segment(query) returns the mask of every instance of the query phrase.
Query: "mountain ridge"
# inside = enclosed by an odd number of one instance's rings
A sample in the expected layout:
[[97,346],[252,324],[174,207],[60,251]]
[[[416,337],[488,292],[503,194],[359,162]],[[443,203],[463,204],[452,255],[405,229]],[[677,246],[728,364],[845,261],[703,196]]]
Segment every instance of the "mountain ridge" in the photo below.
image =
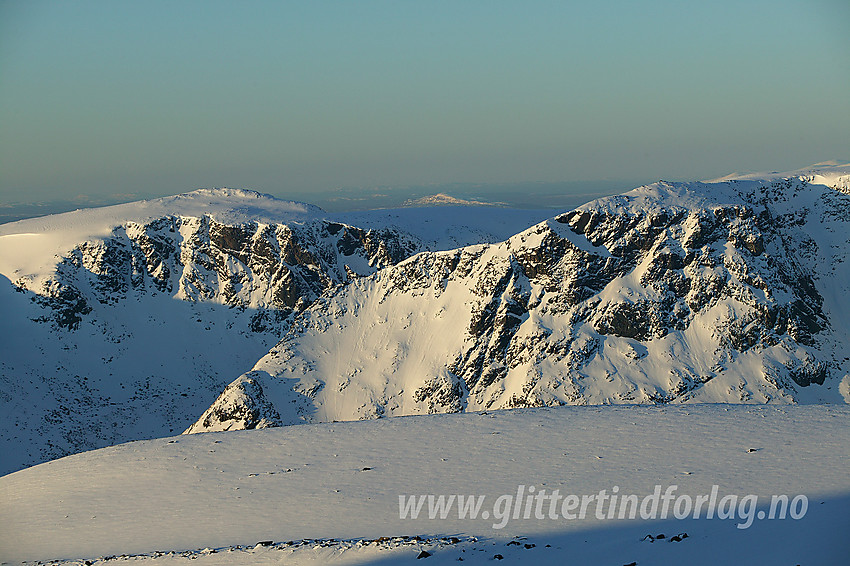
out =
[[[320,209],[242,190],[220,189],[0,225],[0,299],[8,315],[0,324],[0,404],[3,408],[2,468],[8,471],[81,450],[172,433],[409,414],[569,403],[720,401],[745,402],[846,402],[850,396],[846,359],[846,240],[848,167],[835,167],[812,176],[713,183],[658,183],[587,204],[547,220],[549,212],[463,206],[328,215]],[[729,381],[729,364],[758,378]],[[711,354],[685,355],[707,347]],[[725,292],[719,305],[710,296]]]
[[277,340],[295,314],[336,287],[421,251],[498,239],[536,213],[500,211],[493,217],[470,216],[468,207],[451,207],[432,217],[428,211],[377,211],[373,214],[327,215],[317,208],[242,190],[219,189],[198,191],[169,198],[21,221],[0,227],[0,301],[7,316],[0,321],[0,404],[4,415],[0,441],[0,467],[4,472],[76,452],[124,441],[181,432],[203,411],[232,379],[250,368]]
[[[268,423],[289,424],[412,414],[562,404],[701,402],[842,402],[848,401],[847,333],[839,297],[848,292],[846,260],[850,198],[840,190],[797,177],[774,181],[731,181],[718,184],[658,182],[618,196],[600,199],[537,225],[501,243],[446,252],[420,254],[349,285],[306,310],[276,347],[242,378],[236,380],[187,432],[243,428],[235,408],[252,404],[241,388],[248,383],[258,395],[255,406],[271,409],[254,415]],[[835,178],[846,179],[843,169]]]

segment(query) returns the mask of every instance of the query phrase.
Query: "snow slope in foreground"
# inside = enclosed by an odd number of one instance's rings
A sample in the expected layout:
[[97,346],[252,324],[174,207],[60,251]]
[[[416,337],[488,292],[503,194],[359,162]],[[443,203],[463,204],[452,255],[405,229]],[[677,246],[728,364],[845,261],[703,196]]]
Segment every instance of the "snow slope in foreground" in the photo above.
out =
[[[433,553],[426,564],[455,562],[490,563],[498,553],[508,562],[630,564],[844,564],[850,552],[850,477],[845,466],[850,454],[850,406],[680,406],[566,407],[398,418],[195,435],[135,442],[67,457],[0,477],[0,561],[79,559],[120,554],[145,554],[132,559],[160,564],[412,563],[422,548]],[[519,484],[567,494],[597,494],[618,485],[620,494],[651,495],[655,486],[678,486],[675,495],[705,495],[717,484],[720,496],[759,494],[759,510],[766,510],[770,494],[807,495],[808,511],[800,520],[755,520],[748,529],[737,528],[738,519],[597,520],[592,506],[585,520],[513,519],[501,530],[493,529],[494,519],[458,520],[456,509],[445,519],[399,519],[399,494],[487,495],[481,510],[492,509],[498,495],[516,493]],[[278,544],[303,539],[374,539],[399,535],[457,536],[461,541],[346,543]],[[671,536],[683,533],[689,536],[669,543]],[[154,551],[196,551],[158,555]],[[272,546],[254,546],[261,541],[274,541]],[[665,539],[641,539],[665,533]]]

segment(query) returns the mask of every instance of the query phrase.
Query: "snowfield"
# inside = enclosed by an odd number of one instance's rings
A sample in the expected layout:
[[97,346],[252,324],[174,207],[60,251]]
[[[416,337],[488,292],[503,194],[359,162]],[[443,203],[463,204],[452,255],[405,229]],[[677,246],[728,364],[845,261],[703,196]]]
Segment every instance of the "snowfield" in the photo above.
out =
[[[99,563],[207,564],[412,563],[423,549],[430,553],[427,563],[491,563],[498,554],[510,563],[651,564],[845,564],[850,551],[850,477],[845,466],[850,455],[850,407],[839,405],[782,406],[697,405],[568,407],[409,417],[182,436],[130,443],[67,457],[0,477],[0,554],[3,562],[66,559],[95,560]],[[516,493],[520,485],[581,496],[619,487],[620,494],[652,495],[655,486],[677,486],[675,496],[708,494],[716,484],[720,495],[759,495],[758,510],[767,511],[771,495],[806,496],[809,505],[802,519],[754,519],[748,529],[739,528],[740,519],[597,520],[593,505],[584,520],[519,518],[496,530],[493,518],[459,519],[454,507],[442,518],[427,519],[427,501],[419,519],[399,518],[399,495],[485,495],[480,511],[493,510],[497,497]]]

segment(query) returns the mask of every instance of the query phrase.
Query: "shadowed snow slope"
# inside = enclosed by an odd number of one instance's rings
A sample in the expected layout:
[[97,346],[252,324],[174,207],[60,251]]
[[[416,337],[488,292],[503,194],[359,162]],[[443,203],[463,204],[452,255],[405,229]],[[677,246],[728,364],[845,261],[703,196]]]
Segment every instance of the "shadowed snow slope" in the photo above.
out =
[[[388,542],[340,550],[332,543],[225,551],[229,546],[308,539],[374,539],[399,535],[459,536],[460,545],[423,544],[433,552],[436,564],[462,557],[481,564],[497,555],[543,563],[616,564],[844,564],[850,548],[845,533],[850,532],[850,478],[845,470],[850,448],[850,406],[667,405],[655,406],[541,408],[480,414],[440,415],[205,434],[141,441],[71,456],[0,477],[0,559],[5,562],[147,553],[154,551],[220,549],[215,554],[191,553],[163,558],[168,563],[221,564],[259,564],[349,561],[415,560],[419,545]],[[700,496],[718,486],[718,500],[727,495],[759,495],[757,510],[768,510],[771,495],[807,496],[805,517],[754,521],[746,528],[742,517],[676,520],[597,520],[594,502],[583,519],[536,519],[534,510],[494,530],[494,505],[501,494],[516,494],[519,485],[549,493],[593,495],[602,491],[645,496],[676,485],[674,495]],[[429,519],[427,502],[419,518],[399,518],[399,495],[486,495],[477,519],[459,519],[456,506],[444,518]],[[529,537],[520,544],[508,544],[517,534]],[[689,536],[671,542],[667,539],[683,532]],[[544,501],[543,512],[548,517],[550,504]]]

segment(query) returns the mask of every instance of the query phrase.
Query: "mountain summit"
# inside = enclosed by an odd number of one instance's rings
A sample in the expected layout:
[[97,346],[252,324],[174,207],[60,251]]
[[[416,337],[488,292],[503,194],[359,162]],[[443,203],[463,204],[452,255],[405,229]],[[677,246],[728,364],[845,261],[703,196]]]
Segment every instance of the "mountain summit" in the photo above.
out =
[[187,432],[427,413],[567,404],[721,402],[728,403],[850,402],[850,340],[846,302],[850,281],[847,261],[850,221],[849,168],[836,166],[802,174],[710,183],[655,183],[622,195],[597,200],[528,229],[502,243],[418,255],[350,283],[332,296],[323,297],[300,315],[282,340],[250,371],[234,381]]

